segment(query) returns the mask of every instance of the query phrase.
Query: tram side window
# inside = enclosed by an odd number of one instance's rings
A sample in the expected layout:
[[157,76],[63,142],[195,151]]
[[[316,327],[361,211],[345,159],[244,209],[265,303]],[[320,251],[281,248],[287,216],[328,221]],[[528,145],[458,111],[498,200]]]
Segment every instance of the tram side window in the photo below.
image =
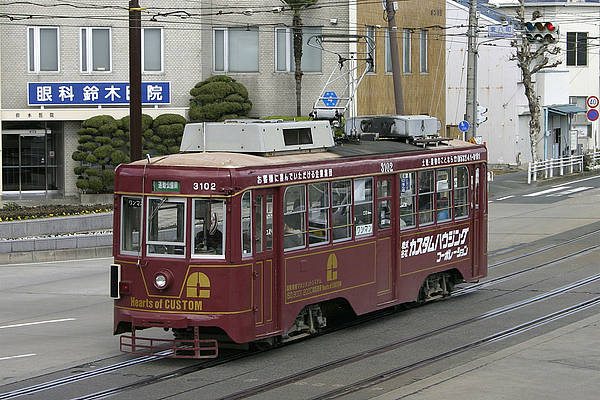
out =
[[248,256],[252,255],[252,247],[251,243],[252,235],[252,228],[251,205],[251,192],[247,191],[243,193],[241,200],[241,224],[242,256]]
[[308,223],[309,245],[315,245],[324,244],[329,242],[329,183],[325,182],[319,183],[312,183],[308,185],[308,194],[309,204]]
[[352,234],[351,211],[350,206],[352,203],[352,197],[351,180],[332,181],[332,228],[333,242],[351,239]]
[[225,201],[214,199],[193,199],[192,218],[193,222],[192,233],[194,238],[192,251],[195,256],[224,256],[225,230]]
[[148,217],[147,251],[149,254],[162,255],[184,255],[185,251],[185,200],[175,199],[166,198],[149,198]]
[[468,170],[466,166],[458,166],[454,168],[454,206],[456,219],[468,217],[468,213],[469,209],[468,204],[468,194],[469,178],[469,174]]
[[121,231],[121,251],[126,252],[140,252],[141,230],[141,222],[142,200],[140,197],[136,197],[122,196]]
[[416,204],[415,199],[416,195],[415,188],[415,172],[408,173],[400,173],[400,229],[408,229],[416,226]]
[[284,196],[284,249],[288,250],[301,248],[305,246],[305,220],[306,208],[305,203],[306,199],[305,194],[305,185],[296,185],[286,188]]
[[419,211],[418,209],[419,221],[420,226],[432,224],[433,222],[433,211],[434,189],[434,171],[431,170],[418,171],[418,191],[419,189],[418,199]]
[[441,168],[436,171],[436,200],[437,222],[442,222],[452,220],[452,211],[451,196],[452,192],[451,169],[449,168]]
[[357,237],[371,235],[373,231],[373,178],[358,178],[354,180],[354,214],[355,236]]
[[385,180],[377,181],[378,213],[378,228],[381,229],[389,228],[391,225],[391,199],[388,198],[391,196],[391,180],[387,179]]

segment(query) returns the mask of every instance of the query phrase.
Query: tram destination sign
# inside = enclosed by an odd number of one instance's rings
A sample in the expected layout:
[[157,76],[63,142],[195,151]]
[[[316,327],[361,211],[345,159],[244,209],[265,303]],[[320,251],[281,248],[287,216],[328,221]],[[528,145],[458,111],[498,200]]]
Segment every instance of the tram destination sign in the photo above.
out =
[[156,192],[160,192],[179,193],[180,191],[180,182],[178,181],[162,180],[154,180],[152,181],[153,185],[153,191]]
[[[128,82],[48,82],[44,83],[34,82],[28,82],[28,106],[41,105],[120,105],[129,104],[130,96],[130,88]],[[170,104],[170,82],[142,82],[142,104]]]

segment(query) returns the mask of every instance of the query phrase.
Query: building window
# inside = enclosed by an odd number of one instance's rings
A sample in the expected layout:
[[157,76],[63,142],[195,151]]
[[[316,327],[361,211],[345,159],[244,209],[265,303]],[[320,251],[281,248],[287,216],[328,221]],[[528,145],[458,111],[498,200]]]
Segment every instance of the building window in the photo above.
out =
[[258,28],[220,28],[213,31],[213,68],[215,72],[259,72],[259,33]]
[[385,29],[385,71],[386,73],[390,73],[392,72],[392,68],[391,47],[391,42],[390,38],[389,29]]
[[372,61],[372,65],[368,65],[368,72],[375,73],[375,63],[376,55],[375,51],[376,37],[376,33],[375,26],[366,26],[366,33],[367,39],[366,43],[367,49],[366,49],[368,56]]
[[587,32],[567,32],[567,66],[587,66]]
[[408,29],[403,29],[403,73],[411,73],[411,31]]
[[28,36],[27,40],[28,52],[28,71],[32,73],[49,72],[59,72],[59,32],[57,27],[28,27]]
[[144,73],[150,73],[163,72],[163,32],[162,28],[144,28],[142,31],[142,61],[143,59],[142,69]]
[[[295,62],[293,46],[293,29],[289,28],[275,28],[275,70],[278,72],[288,72],[295,71]],[[302,50],[302,59],[301,68],[303,72],[322,72],[322,52],[318,49],[308,45],[308,41],[312,36],[321,34],[321,27],[304,27],[302,30],[303,41]]]
[[420,73],[424,73],[428,72],[428,31],[424,30],[420,30]]
[[111,72],[111,33],[110,28],[89,28],[88,27],[80,29],[80,42],[81,72]]

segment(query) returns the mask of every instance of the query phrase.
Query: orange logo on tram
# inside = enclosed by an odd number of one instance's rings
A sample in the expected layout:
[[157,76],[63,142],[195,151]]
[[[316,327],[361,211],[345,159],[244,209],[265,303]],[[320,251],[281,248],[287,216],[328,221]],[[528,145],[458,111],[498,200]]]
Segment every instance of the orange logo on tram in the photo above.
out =
[[190,274],[186,282],[186,297],[199,298],[210,298],[210,280],[207,275],[199,272],[194,273]]
[[338,266],[338,263],[337,256],[333,253],[329,255],[327,262],[327,281],[330,281],[337,280],[338,276],[337,270]]

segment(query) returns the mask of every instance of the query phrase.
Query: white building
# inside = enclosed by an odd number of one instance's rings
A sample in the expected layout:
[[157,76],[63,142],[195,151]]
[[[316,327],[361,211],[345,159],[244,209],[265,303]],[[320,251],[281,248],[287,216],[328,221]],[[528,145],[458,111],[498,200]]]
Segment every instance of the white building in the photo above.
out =
[[[480,3],[479,10],[477,97],[479,105],[487,107],[487,121],[477,127],[477,135],[487,144],[490,164],[523,164],[531,160],[529,126],[530,115],[519,68],[511,58],[515,51],[510,45],[511,40],[520,35],[519,29],[511,20],[514,16],[513,12],[502,13],[505,9],[493,10]],[[543,135],[536,144],[538,155],[543,158],[553,158],[594,147],[593,138],[573,133],[574,128],[585,130],[586,136],[591,130],[585,118],[581,101],[585,104],[585,97],[574,96],[578,78],[574,77],[568,67],[561,65],[551,70],[541,70],[534,77],[542,111],[541,124]],[[447,23],[449,27],[447,45],[447,123],[451,128],[464,119],[466,92],[467,46],[466,26],[468,19],[468,2],[457,2],[447,0]],[[561,24],[561,37],[559,46],[566,45],[564,30]],[[563,50],[557,57],[564,58],[567,51]],[[597,73],[593,80],[598,82]],[[507,37],[500,37],[499,31]],[[570,106],[570,102],[580,107]]]
[[[74,7],[48,0],[41,0],[31,4],[15,2],[2,5],[3,17],[0,21],[0,135],[2,139],[0,194],[4,200],[35,195],[79,196],[74,168],[79,164],[70,157],[79,144],[77,132],[82,121],[102,113],[118,119],[129,114],[126,95],[129,78],[128,35],[128,1],[106,0],[101,3],[89,2]],[[193,1],[175,0],[144,2],[142,16],[142,81],[146,86],[143,112],[153,117],[170,112],[188,117],[190,89],[199,82],[213,75],[229,75],[247,87],[253,106],[250,116],[295,115],[295,84],[291,51],[290,29],[293,13],[278,0],[258,2],[250,0],[228,1],[223,0]],[[305,47],[303,59],[302,114],[307,115],[318,97],[330,72],[337,64],[336,55]],[[330,30],[337,33],[349,28],[347,24],[336,26],[330,21],[348,21],[348,7],[341,7],[333,0],[321,0],[322,8],[302,10],[307,40],[309,36]]]

